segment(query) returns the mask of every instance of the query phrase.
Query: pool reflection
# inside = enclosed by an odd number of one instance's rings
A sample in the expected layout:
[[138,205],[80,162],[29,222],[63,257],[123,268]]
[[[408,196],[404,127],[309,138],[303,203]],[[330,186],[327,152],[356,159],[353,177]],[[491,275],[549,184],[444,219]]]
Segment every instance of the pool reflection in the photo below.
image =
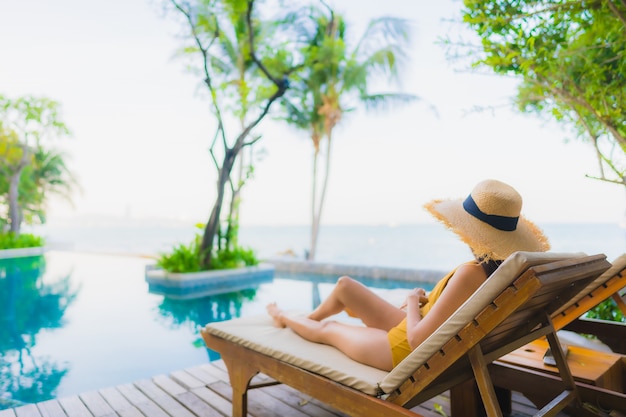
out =
[[204,325],[208,323],[228,320],[233,318],[240,317],[242,308],[245,302],[254,300],[257,289],[251,288],[245,290],[190,299],[179,299],[164,297],[162,301],[158,306],[158,311],[159,315],[170,328],[178,328],[184,326],[189,326],[197,337],[193,344],[197,347],[205,347],[208,354],[209,360],[218,360],[220,355],[206,347],[200,335],[200,331]]
[[63,317],[67,308],[74,300],[77,292],[70,288],[70,275],[49,283],[43,281],[46,264],[44,255],[18,258],[0,259],[0,409],[23,404],[41,401],[53,398],[56,390],[68,369],[67,365],[57,363],[46,357],[38,356],[34,353],[37,342],[37,337],[42,330],[59,328],[64,325]]

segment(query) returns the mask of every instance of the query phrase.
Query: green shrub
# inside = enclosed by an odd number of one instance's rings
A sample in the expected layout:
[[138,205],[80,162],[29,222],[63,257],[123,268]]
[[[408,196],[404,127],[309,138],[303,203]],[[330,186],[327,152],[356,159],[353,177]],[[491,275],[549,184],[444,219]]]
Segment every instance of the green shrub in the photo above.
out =
[[[157,260],[157,266],[169,272],[176,273],[186,273],[206,270],[202,264],[202,258],[200,250],[202,236],[198,232],[192,242],[187,245],[181,244],[174,247],[171,253],[167,254],[161,254]],[[231,248],[219,250],[214,253],[212,259],[212,269],[216,270],[223,269],[229,269],[247,266],[253,266],[258,264],[259,262],[253,250],[237,246]]]
[[0,250],[9,249],[26,248],[35,247],[39,247],[44,246],[44,240],[42,237],[30,234],[24,233],[17,235],[11,231],[6,233],[0,233]]
[[193,272],[197,272],[201,270],[200,256],[196,247],[193,243],[189,245],[180,244],[175,246],[170,254],[161,254],[157,260],[157,266],[169,272],[178,273]]
[[613,299],[609,298],[601,303],[597,306],[589,311],[586,315],[588,318],[622,322],[626,321],[624,315]]
[[213,265],[213,269],[228,269],[241,267],[258,265],[259,262],[253,250],[237,246],[231,249],[224,249],[216,253],[212,261]]

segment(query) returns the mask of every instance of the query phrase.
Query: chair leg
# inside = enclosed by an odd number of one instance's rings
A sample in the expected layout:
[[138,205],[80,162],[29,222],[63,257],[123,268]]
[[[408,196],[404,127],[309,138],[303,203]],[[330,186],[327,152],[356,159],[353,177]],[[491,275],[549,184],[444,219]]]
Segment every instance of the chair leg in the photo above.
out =
[[506,389],[498,387],[494,387],[498,402],[502,412],[505,415],[510,415],[512,412],[512,392]]
[[625,298],[626,296],[621,296],[618,291],[611,296],[624,315],[626,315],[626,303]]
[[475,380],[468,380],[451,388],[450,389],[450,401],[451,417],[480,417],[484,416],[484,408],[480,399],[480,395]]
[[247,395],[249,384],[253,377],[258,373],[257,369],[245,363],[245,361],[223,357],[223,360],[227,368],[232,389],[232,417],[246,417],[248,413],[247,406],[248,406]]
[[[451,417],[483,417],[485,414],[485,409],[482,403],[478,387],[475,380],[468,380],[449,389],[450,401]],[[512,394],[511,390],[494,386],[495,393],[502,413],[505,417],[512,414]]]
[[[546,337],[553,355],[561,378],[566,391],[565,391],[543,409],[553,408],[559,410],[566,406],[572,407],[576,410],[582,410],[582,403],[578,394],[575,381],[568,365],[567,360],[563,352],[559,341],[555,331],[547,333]],[[549,326],[552,326],[551,321]]]
[[493,384],[491,380],[483,354],[479,344],[478,344],[469,350],[468,354],[481,397],[488,417],[502,417],[502,412],[500,408]]

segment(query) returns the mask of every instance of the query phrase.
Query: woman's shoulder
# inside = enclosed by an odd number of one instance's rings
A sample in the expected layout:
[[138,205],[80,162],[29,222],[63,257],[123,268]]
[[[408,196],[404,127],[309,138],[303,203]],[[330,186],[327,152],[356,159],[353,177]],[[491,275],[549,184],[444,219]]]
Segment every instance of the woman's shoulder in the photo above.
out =
[[486,274],[482,266],[476,261],[472,261],[461,264],[457,267],[454,275],[457,277],[461,277],[475,279],[479,279],[483,280],[487,278]]

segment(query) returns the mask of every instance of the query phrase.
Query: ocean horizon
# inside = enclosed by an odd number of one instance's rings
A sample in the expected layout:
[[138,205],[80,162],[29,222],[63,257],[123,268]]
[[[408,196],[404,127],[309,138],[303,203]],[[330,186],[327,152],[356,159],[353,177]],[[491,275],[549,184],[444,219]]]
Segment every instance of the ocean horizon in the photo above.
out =
[[[469,249],[454,233],[437,223],[378,225],[321,225],[315,261],[343,264],[422,269],[447,270],[472,258]],[[32,232],[43,235],[51,249],[157,257],[160,253],[165,253],[178,244],[191,242],[197,230],[192,223],[170,220],[158,220],[114,218],[105,220],[73,221],[56,222],[32,228]],[[537,223],[549,238],[553,252],[584,252],[588,254],[605,253],[609,261],[626,252],[626,228],[616,223]],[[260,259],[303,259],[310,241],[310,227],[306,225],[288,225],[284,226],[241,226],[239,232],[239,244],[254,249]]]

